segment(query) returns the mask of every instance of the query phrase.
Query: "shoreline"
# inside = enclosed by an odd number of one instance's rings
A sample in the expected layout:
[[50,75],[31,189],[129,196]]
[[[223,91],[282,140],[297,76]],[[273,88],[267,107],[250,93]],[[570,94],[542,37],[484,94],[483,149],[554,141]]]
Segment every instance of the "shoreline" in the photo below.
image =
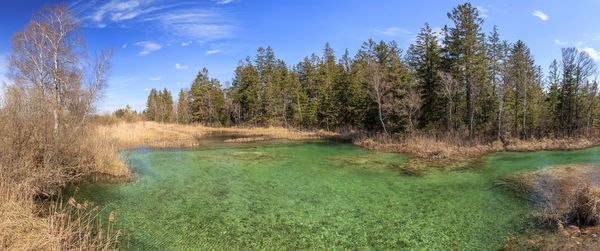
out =
[[475,140],[467,141],[457,138],[437,139],[423,135],[410,136],[402,140],[379,137],[368,137],[356,132],[341,133],[321,130],[315,131],[302,131],[280,127],[209,127],[201,125],[188,125],[166,124],[147,122],[122,122],[110,125],[98,125],[96,132],[104,140],[112,142],[118,149],[145,146],[156,149],[179,148],[188,149],[198,147],[198,138],[213,139],[217,142],[228,143],[243,143],[258,142],[282,139],[295,141],[312,140],[329,140],[347,142],[365,149],[376,151],[407,154],[421,161],[435,162],[458,161],[480,157],[490,153],[505,152],[565,151],[581,150],[600,146],[600,139],[576,138],[548,138],[527,140],[509,139],[504,141],[484,142]]

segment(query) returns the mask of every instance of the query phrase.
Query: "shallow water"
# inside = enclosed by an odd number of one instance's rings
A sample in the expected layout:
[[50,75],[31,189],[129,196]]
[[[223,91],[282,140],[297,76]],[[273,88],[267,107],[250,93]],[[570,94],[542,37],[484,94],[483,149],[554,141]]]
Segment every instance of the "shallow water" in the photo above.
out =
[[432,171],[421,177],[411,177],[404,174],[393,166],[406,160],[406,155],[372,152],[346,144],[317,141],[313,142],[287,142],[221,146],[194,150],[159,150],[135,149],[128,153],[130,165],[138,177],[130,183],[89,182],[80,185],[76,198],[89,200],[115,213],[117,227],[122,229],[121,247],[133,249],[316,249],[497,249],[503,246],[506,237],[523,234],[532,226],[530,215],[532,206],[529,201],[520,199],[509,191],[493,184],[497,179],[514,173],[557,165],[584,162],[600,162],[600,148],[567,152],[503,153],[488,155],[478,162],[479,168],[459,171]]

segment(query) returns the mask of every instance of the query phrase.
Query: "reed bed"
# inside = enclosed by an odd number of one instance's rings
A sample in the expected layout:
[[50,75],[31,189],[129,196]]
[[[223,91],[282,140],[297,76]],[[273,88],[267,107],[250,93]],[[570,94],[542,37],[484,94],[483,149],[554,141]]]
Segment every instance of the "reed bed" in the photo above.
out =
[[156,122],[144,121],[142,122],[126,123],[124,122],[107,125],[102,125],[97,128],[97,134],[105,138],[115,142],[121,147],[126,147],[147,146],[151,148],[192,148],[197,146],[199,138],[222,134],[225,135],[231,135],[232,137],[223,141],[229,143],[235,143],[265,141],[275,139],[298,140],[310,140],[331,138],[339,135],[333,132],[319,131],[301,131],[280,127],[253,127],[249,128],[241,127],[227,127],[219,128],[200,125],[189,125],[163,124]]
[[524,140],[516,139],[489,141],[482,139],[467,139],[459,137],[439,137],[423,135],[412,135],[396,139],[379,135],[370,137],[358,137],[353,140],[354,144],[373,150],[391,152],[400,152],[409,153],[419,158],[432,161],[449,160],[453,160],[478,157],[489,153],[507,151],[524,152],[546,150],[574,150],[583,149],[600,145],[600,141],[596,139],[583,138],[555,139],[548,138]]

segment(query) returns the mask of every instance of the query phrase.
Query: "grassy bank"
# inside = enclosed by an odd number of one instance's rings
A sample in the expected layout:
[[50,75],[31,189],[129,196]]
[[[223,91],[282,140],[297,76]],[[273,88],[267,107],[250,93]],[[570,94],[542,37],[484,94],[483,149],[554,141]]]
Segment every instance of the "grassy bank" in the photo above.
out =
[[498,140],[491,142],[479,139],[466,139],[458,137],[445,137],[439,138],[428,136],[414,135],[398,139],[392,139],[384,137],[358,137],[353,140],[354,144],[373,150],[392,152],[399,152],[408,153],[425,160],[433,161],[446,160],[454,160],[478,157],[489,153],[507,151],[523,152],[547,150],[574,150],[583,149],[600,145],[600,141],[596,138],[585,138],[581,137],[577,138],[555,139],[548,138],[527,140],[513,139],[504,140],[504,142]]
[[101,137],[114,142],[120,147],[124,147],[147,146],[153,148],[192,148],[197,146],[199,138],[222,134],[232,136],[222,140],[225,142],[237,143],[263,141],[276,139],[297,140],[307,140],[337,138],[339,134],[331,132],[322,131],[301,131],[279,127],[255,127],[251,128],[237,127],[225,127],[221,128],[198,125],[187,125],[165,124],[149,121],[128,123],[120,122],[107,125],[99,126],[96,133]]

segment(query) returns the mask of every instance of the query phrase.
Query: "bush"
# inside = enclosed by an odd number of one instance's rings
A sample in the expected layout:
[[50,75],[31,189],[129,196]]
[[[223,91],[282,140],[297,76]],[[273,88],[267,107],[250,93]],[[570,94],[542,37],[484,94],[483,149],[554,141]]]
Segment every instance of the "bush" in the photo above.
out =
[[575,223],[580,226],[589,226],[596,225],[600,223],[600,188],[592,186],[587,183],[584,183],[579,186],[573,191],[573,195],[567,200],[567,204],[570,212],[569,213]]

